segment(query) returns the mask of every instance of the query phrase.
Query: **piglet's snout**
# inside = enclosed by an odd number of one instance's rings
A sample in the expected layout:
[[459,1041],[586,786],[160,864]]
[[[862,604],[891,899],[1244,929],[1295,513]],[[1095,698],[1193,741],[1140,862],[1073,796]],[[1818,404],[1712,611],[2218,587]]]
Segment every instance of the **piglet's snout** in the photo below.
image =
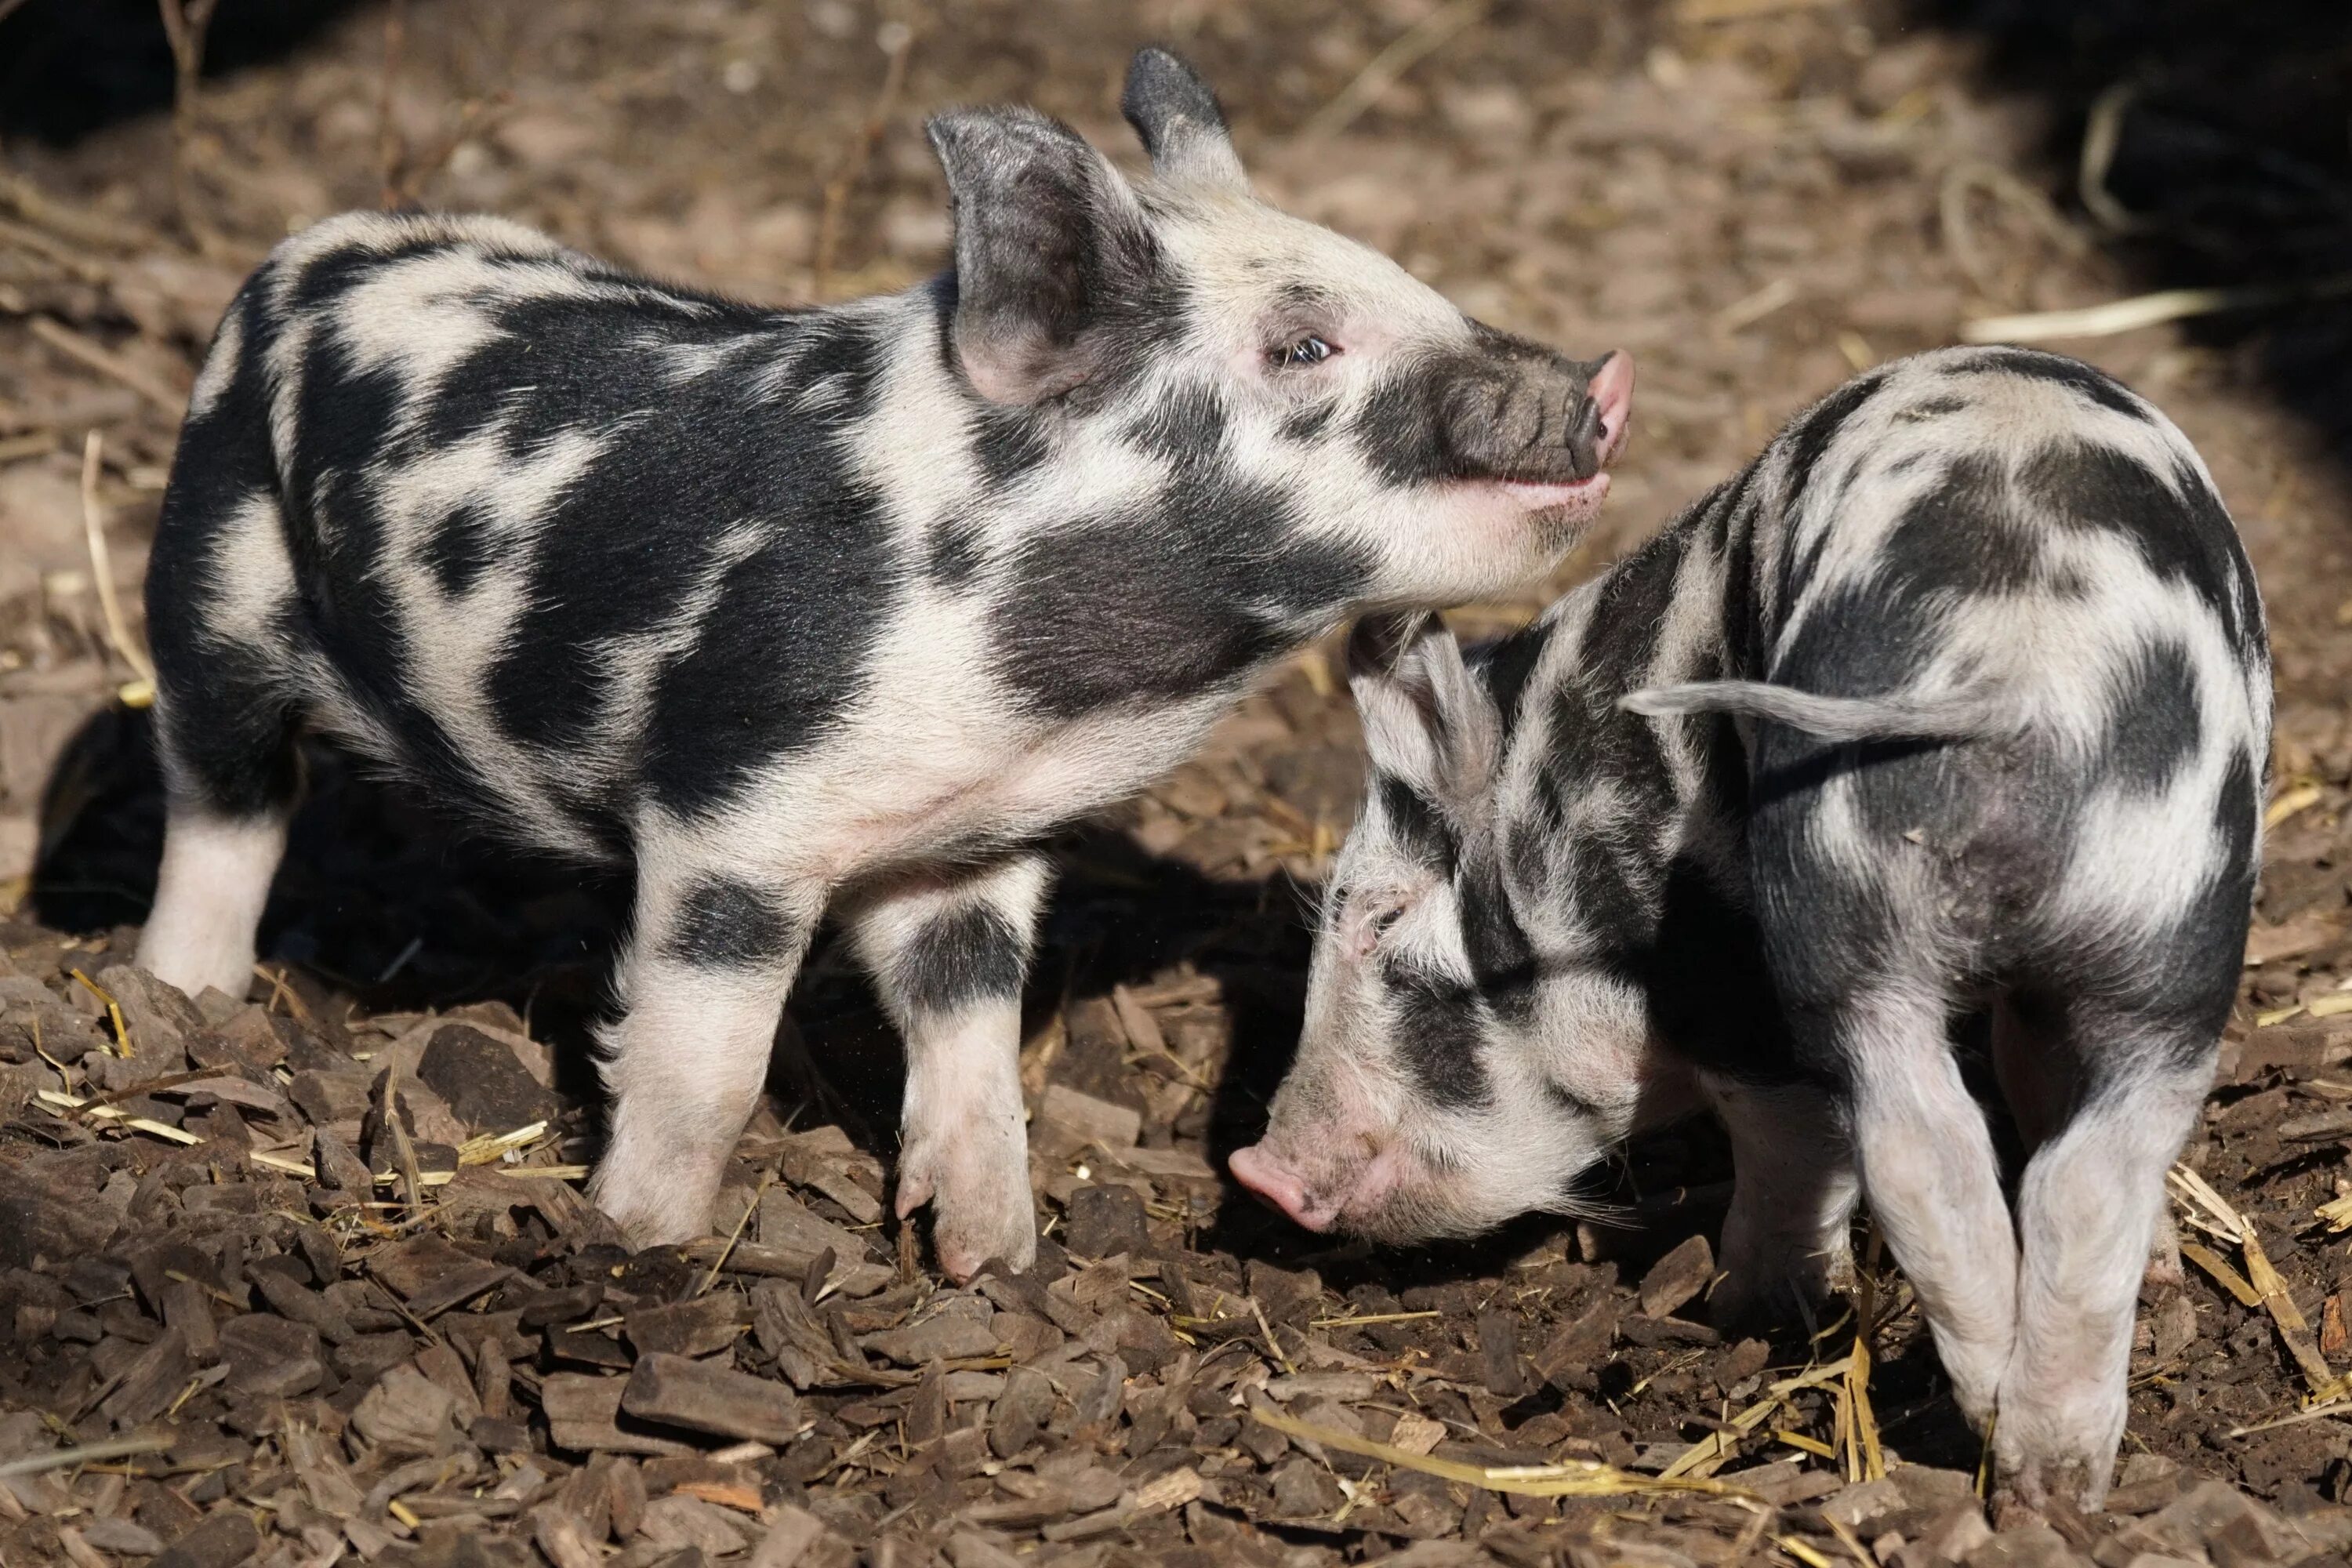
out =
[[1538,421],[1534,438],[1559,471],[1558,479],[1570,482],[1592,479],[1610,464],[1620,450],[1628,426],[1633,378],[1632,358],[1622,352],[1613,352],[1590,366],[1591,374],[1557,400],[1557,412]]
[[1236,1149],[1229,1158],[1229,1166],[1235,1178],[1246,1188],[1305,1228],[1318,1232],[1328,1229],[1337,1218],[1339,1205],[1315,1195],[1305,1175],[1265,1143]]
[[1592,363],[1559,360],[1540,367],[1521,367],[1515,377],[1456,398],[1452,410],[1455,442],[1470,468],[1499,478],[1507,491],[1529,506],[1595,505],[1609,485],[1606,470],[1622,450],[1629,424],[1633,379],[1632,358],[1619,351]]
[[1616,352],[1599,361],[1580,363],[1551,355],[1538,363],[1504,365],[1490,378],[1468,380],[1457,386],[1445,409],[1452,442],[1467,468],[1520,484],[1567,484],[1592,480],[1613,457],[1628,421],[1633,381],[1630,356]]

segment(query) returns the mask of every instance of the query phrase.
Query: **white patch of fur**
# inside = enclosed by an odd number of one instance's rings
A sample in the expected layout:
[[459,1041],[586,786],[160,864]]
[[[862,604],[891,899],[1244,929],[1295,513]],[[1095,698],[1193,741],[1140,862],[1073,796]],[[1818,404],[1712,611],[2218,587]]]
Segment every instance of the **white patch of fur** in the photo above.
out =
[[295,594],[295,584],[278,501],[268,493],[255,492],[236,502],[219,521],[213,542],[208,579],[198,594],[205,632],[215,643],[249,650],[281,640],[275,622]]
[[[464,249],[427,253],[373,268],[343,292],[324,328],[344,345],[355,374],[392,371],[401,379],[405,400],[395,430],[420,412],[443,376],[491,341],[507,335],[485,309],[506,269]],[[559,268],[547,270],[558,277],[572,277]]]
[[[2137,1293],[2165,1205],[2165,1173],[2193,1130],[2209,1082],[2201,1071],[2155,1068],[2124,1076],[2089,1103],[2031,1160],[2019,1193],[2019,1226],[2022,1240],[2014,1349],[2002,1382],[1993,1444],[2000,1468],[2031,1502],[2065,1488],[2070,1500],[2095,1510],[2105,1492],[2127,1413],[2126,1378]],[[2102,1054],[2127,1052],[2133,1041],[2084,1041],[2084,1048]]]
[[877,371],[873,405],[887,416],[866,420],[845,434],[842,443],[860,476],[882,491],[903,546],[919,559],[925,530],[968,510],[979,488],[982,473],[971,440],[973,405],[940,362],[936,343],[919,332],[899,331],[890,338]]
[[727,370],[741,357],[762,352],[772,344],[775,339],[765,333],[750,333],[717,342],[665,342],[651,346],[649,352],[663,363],[666,374],[674,384],[682,385]]
[[1980,1426],[1994,1410],[2015,1334],[2018,1249],[1985,1117],[1965,1087],[1945,1037],[1946,997],[1885,997],[1853,1007],[1844,1022],[1841,1053],[1853,1066],[1854,1090],[1851,1111],[1857,1161],[1874,1218],[1916,1293],[1963,1413]]
[[1467,343],[1471,330],[1459,310],[1391,258],[1354,240],[1259,202],[1244,192],[1192,188],[1169,193],[1180,204],[1157,233],[1191,285],[1194,324],[1222,353],[1258,354],[1272,345],[1258,337],[1268,302],[1269,281],[1313,280],[1336,304],[1336,345],[1358,362],[1346,374],[1373,374],[1382,353],[1423,345]]
[[137,964],[194,997],[208,986],[242,999],[253,980],[256,932],[274,875],[285,848],[287,816],[275,815],[250,820],[234,819],[176,802],[168,808],[164,847],[155,901],[138,948]]

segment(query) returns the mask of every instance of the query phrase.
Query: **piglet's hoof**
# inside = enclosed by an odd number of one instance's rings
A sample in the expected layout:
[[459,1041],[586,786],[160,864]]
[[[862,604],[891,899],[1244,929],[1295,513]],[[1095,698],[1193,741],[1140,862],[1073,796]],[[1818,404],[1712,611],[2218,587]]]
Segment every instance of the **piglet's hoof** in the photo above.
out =
[[1037,1248],[1035,1209],[1027,1179],[1026,1161],[989,1162],[974,1148],[951,1143],[914,1146],[903,1157],[894,1207],[902,1220],[927,1203],[931,1206],[933,1244],[940,1269],[957,1284],[967,1283],[993,1262],[1018,1273],[1034,1265]]
[[2013,1486],[2005,1485],[1995,1491],[1990,1502],[1990,1512],[1992,1526],[1997,1532],[2005,1532],[2049,1523],[2048,1517],[2042,1507],[2023,1497]]

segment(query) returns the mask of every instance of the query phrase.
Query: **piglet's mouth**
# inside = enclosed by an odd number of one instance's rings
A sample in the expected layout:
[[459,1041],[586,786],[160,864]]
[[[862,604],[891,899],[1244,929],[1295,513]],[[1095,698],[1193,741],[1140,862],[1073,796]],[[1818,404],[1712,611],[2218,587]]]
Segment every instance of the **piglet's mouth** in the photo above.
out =
[[1601,472],[1583,479],[1556,484],[1526,480],[1502,480],[1496,486],[1507,499],[1530,511],[1578,506],[1591,507],[1606,497],[1610,485],[1609,474]]

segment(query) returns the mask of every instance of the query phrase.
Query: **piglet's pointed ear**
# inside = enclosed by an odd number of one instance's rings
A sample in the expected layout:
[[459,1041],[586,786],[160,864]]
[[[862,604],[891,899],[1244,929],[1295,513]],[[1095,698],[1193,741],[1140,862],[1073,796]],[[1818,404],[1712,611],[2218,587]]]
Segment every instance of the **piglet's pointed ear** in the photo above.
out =
[[1030,110],[955,111],[932,118],[925,127],[950,186],[954,232],[956,300],[952,333],[958,361],[975,391],[994,402],[1019,405],[1037,404],[1072,390],[1099,373],[1100,329],[1122,289],[1138,289],[1153,266],[1154,244],[1132,192],[1118,171],[1069,127]]
[[1501,742],[1500,723],[1494,703],[1465,662],[1459,643],[1438,617],[1426,612],[1396,612],[1370,615],[1358,623],[1348,645],[1349,677],[1373,766],[1412,785],[1465,826],[1480,816],[1495,773]]
[[1225,119],[1211,88],[1188,64],[1165,49],[1147,47],[1138,51],[1130,66],[1121,100],[1122,112],[1139,136],[1160,178],[1175,183],[1202,184],[1245,191],[1246,178],[1232,145]]

